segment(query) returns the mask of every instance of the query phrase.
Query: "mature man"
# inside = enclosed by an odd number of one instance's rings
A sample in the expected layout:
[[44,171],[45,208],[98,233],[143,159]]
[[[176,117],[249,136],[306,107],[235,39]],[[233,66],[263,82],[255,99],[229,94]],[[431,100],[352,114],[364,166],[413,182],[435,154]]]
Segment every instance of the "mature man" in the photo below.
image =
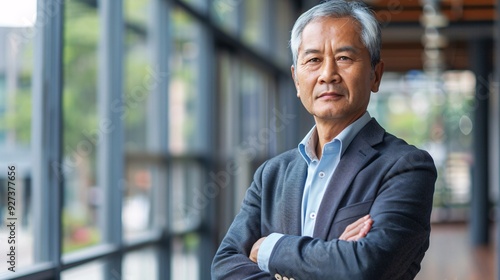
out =
[[420,263],[429,245],[430,219],[436,172],[433,161],[427,152],[418,149],[388,133],[366,112],[371,92],[378,92],[384,66],[380,58],[380,28],[372,13],[364,4],[352,1],[332,0],[316,6],[299,17],[292,30],[291,45],[294,63],[291,69],[298,96],[306,109],[313,115],[316,124],[300,143],[298,147],[271,159],[258,168],[238,214],[229,229],[213,261],[212,277],[216,279],[290,279],[413,279],[420,269]]

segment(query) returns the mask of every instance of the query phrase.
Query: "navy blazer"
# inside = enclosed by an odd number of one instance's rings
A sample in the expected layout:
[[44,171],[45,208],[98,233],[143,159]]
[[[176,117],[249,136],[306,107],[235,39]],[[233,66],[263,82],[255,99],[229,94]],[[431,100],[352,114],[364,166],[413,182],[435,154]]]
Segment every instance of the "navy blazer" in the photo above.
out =
[[[283,277],[308,280],[315,279],[413,279],[420,269],[420,263],[429,245],[430,221],[434,189],[437,173],[431,155],[386,132],[373,118],[358,134],[347,148],[336,169],[326,190],[317,215],[313,237],[301,236],[301,202],[307,170],[307,164],[296,149],[290,150],[267,161],[257,169],[252,183],[246,194],[240,210],[221,243],[212,263],[212,279],[271,279]],[[271,254],[269,265],[271,274],[262,271],[248,257],[253,244],[260,238],[274,232],[286,234],[276,244]],[[339,241],[339,237],[347,226],[366,214],[370,214],[374,222],[367,236],[355,242]]]

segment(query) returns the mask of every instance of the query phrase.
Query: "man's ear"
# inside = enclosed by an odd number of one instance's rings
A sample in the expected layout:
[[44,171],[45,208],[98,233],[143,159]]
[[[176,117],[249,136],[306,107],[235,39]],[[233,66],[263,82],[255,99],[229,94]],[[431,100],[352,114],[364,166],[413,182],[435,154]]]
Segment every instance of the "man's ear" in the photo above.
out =
[[293,64],[291,67],[291,72],[292,78],[294,82],[294,84],[296,88],[297,93],[297,97],[300,97],[299,85],[298,80],[296,77],[295,68]]
[[378,92],[380,84],[384,70],[384,63],[381,59],[376,65],[373,70],[373,73],[371,83],[371,91],[374,92]]

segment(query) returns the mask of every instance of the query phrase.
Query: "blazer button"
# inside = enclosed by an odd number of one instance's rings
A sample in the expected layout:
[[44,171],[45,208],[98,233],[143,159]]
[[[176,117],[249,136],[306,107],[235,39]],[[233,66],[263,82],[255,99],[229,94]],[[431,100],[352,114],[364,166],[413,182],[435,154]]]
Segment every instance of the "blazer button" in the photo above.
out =
[[280,274],[276,273],[274,277],[275,277],[276,280],[282,280],[282,276]]

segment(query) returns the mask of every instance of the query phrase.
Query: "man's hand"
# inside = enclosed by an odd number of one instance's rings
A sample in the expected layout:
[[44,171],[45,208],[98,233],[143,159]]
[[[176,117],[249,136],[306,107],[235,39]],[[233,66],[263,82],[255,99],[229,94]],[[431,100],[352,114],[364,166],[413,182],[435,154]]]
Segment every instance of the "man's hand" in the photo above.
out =
[[[339,240],[350,241],[357,241],[362,238],[365,237],[371,228],[373,221],[369,215],[366,215],[348,226],[347,226],[345,230],[339,238]],[[257,263],[257,259],[258,253],[260,246],[266,237],[262,237],[256,241],[252,247],[249,258],[253,262]]]
[[250,258],[250,260],[256,263],[257,263],[258,250],[259,250],[261,244],[265,239],[267,237],[262,237],[256,241],[252,247],[249,258]]
[[350,241],[357,241],[362,238],[365,237],[371,228],[373,221],[369,215],[366,215],[355,222],[346,227],[345,231],[342,234],[339,238],[339,240]]

